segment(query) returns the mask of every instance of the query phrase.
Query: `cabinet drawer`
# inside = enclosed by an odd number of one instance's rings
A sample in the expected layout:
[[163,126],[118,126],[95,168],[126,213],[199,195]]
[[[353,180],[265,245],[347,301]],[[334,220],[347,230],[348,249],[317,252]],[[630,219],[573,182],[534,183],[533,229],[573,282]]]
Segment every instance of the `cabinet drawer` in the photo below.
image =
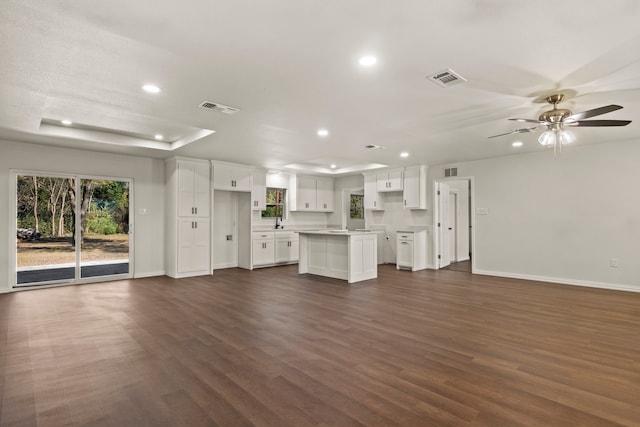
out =
[[410,232],[398,232],[397,235],[397,240],[409,240],[413,241],[414,239],[414,233]]
[[275,232],[271,231],[254,231],[252,234],[253,239],[273,239],[275,235]]
[[299,236],[297,232],[275,232],[275,237],[276,239],[289,240],[294,240],[292,239],[298,240]]

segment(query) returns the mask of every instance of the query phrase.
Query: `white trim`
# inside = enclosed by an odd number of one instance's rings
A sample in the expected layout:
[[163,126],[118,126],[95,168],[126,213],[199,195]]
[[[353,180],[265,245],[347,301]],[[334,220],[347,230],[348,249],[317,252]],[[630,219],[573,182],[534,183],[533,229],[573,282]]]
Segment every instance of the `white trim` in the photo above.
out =
[[135,273],[133,278],[136,279],[152,277],[162,276],[166,275],[164,270],[160,271],[150,272],[136,273]]
[[480,270],[475,270],[474,274],[493,276],[517,279],[553,283],[563,285],[567,285],[587,287],[598,288],[612,290],[634,292],[640,292],[640,286],[625,284],[617,284],[584,280],[544,276],[507,272]]

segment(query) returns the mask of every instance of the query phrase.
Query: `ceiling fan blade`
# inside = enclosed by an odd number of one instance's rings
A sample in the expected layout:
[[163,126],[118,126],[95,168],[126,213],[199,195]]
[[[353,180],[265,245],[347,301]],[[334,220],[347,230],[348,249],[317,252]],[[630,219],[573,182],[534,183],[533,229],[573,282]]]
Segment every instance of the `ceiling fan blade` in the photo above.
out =
[[597,127],[618,126],[625,126],[632,122],[629,120],[585,120],[583,121],[578,121],[574,122],[575,126],[584,127]]
[[604,114],[624,108],[622,106],[616,105],[609,105],[574,114],[565,118],[565,121],[570,120],[574,120],[576,121]]
[[535,126],[535,127],[519,129],[511,131],[506,133],[490,136],[487,138],[492,138],[509,135],[514,134],[518,134],[532,132],[536,130],[536,129],[541,126]]
[[509,118],[508,120],[520,122],[536,123],[541,124],[543,124],[546,123],[539,120],[532,119],[514,118]]

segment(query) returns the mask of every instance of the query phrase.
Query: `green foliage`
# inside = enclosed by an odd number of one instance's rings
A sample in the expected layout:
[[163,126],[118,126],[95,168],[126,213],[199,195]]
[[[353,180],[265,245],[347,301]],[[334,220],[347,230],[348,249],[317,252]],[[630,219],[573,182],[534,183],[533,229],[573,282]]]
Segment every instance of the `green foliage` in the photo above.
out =
[[364,217],[363,206],[363,195],[351,194],[350,197],[350,219],[361,219]]
[[93,208],[87,215],[85,222],[86,231],[92,233],[107,235],[118,233],[118,225],[109,209],[105,208],[98,208],[96,203],[94,201]]
[[266,209],[262,211],[261,215],[263,218],[274,217],[283,217],[285,210],[285,195],[286,189],[278,188],[266,188]]

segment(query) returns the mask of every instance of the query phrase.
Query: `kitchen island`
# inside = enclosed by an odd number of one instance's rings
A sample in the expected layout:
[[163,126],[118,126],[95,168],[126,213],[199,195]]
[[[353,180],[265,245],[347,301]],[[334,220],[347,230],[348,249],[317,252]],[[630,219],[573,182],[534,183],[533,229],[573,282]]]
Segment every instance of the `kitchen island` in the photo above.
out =
[[350,283],[377,278],[377,234],[367,231],[325,230],[318,231],[299,231],[299,274],[307,273],[345,280]]

